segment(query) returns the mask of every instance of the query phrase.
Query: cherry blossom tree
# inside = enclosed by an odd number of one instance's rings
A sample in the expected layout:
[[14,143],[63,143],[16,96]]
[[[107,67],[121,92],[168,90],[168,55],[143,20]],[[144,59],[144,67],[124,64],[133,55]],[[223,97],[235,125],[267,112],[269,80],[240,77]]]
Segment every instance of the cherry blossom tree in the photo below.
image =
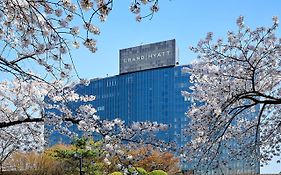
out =
[[0,151],[0,172],[2,175],[3,169],[3,164],[6,160],[17,148],[16,140],[13,139],[16,139],[12,136],[15,136],[5,131],[1,130],[1,134]]
[[[11,127],[15,127],[19,125],[23,125],[29,131],[26,135],[29,140],[30,134],[31,133],[36,143],[41,139],[38,138],[42,137],[42,125],[50,126],[50,133],[54,130],[58,131],[63,134],[71,137],[77,135],[70,129],[73,124],[77,125],[80,130],[91,133],[96,132],[108,140],[112,137],[116,139],[120,139],[128,141],[135,137],[135,135],[148,131],[156,131],[160,129],[163,130],[167,129],[166,125],[148,122],[135,123],[130,127],[126,126],[120,119],[111,120],[101,120],[96,114],[96,109],[87,103],[95,99],[95,97],[86,95],[84,96],[77,94],[72,86],[65,87],[63,82],[62,84],[56,83],[56,87],[51,84],[46,84],[45,82],[29,81],[21,82],[19,79],[12,82],[6,81],[0,83],[0,95],[1,93],[0,104],[0,129],[8,129]],[[81,104],[75,107],[73,106],[76,102]],[[61,91],[58,91],[59,85],[61,85]],[[18,136],[18,130],[13,133]],[[48,132],[44,132],[45,136],[49,133]],[[115,130],[119,128],[117,133]]]
[[[44,136],[42,134],[45,126],[50,126],[50,132],[56,130],[71,137],[76,134],[68,128],[74,124],[80,129],[86,132],[97,132],[107,139],[115,140],[114,143],[120,142],[120,140],[132,140],[137,135],[143,132],[165,128],[165,126],[154,123],[136,123],[131,127],[125,125],[124,122],[118,119],[110,121],[106,120],[101,120],[95,114],[96,110],[92,106],[85,103],[94,100],[94,96],[83,96],[74,92],[73,88],[75,85],[68,80],[74,75],[79,78],[84,85],[90,82],[79,76],[73,63],[73,58],[71,54],[71,49],[79,49],[81,45],[89,49],[89,51],[94,53],[97,51],[96,36],[101,33],[97,25],[99,21],[104,23],[113,8],[114,0],[79,0],[75,1],[67,0],[45,0],[41,1],[31,0],[2,0],[0,4],[0,94],[0,130],[4,132],[8,132],[14,142],[16,148],[20,147],[25,150],[38,148],[45,143]],[[136,15],[136,20],[139,21],[144,18],[151,18],[159,9],[158,4],[158,0],[135,0],[127,6],[130,6],[129,10]],[[69,105],[78,101],[84,103],[74,108]],[[142,8],[149,8],[148,12],[143,14],[140,13]],[[1,137],[0,144],[4,144],[8,137]],[[119,133],[114,132],[116,128],[119,128]],[[48,132],[43,133],[47,136]]]
[[[273,157],[277,157],[277,162],[280,163],[281,129],[281,88],[280,84],[281,78],[281,38],[276,37],[276,32],[278,28],[278,18],[273,16],[273,25],[269,27],[259,27],[253,30],[244,25],[244,19],[241,15],[237,20],[238,32],[228,31],[226,42],[221,39],[214,41],[212,33],[208,33],[206,38],[200,41],[196,47],[191,47],[191,50],[199,56],[186,71],[191,73],[190,81],[194,84],[191,88],[191,92],[183,92],[184,96],[192,101],[192,105],[187,114],[191,120],[186,132],[192,136],[192,140],[186,149],[191,152],[188,156],[193,156],[197,155],[197,161],[211,164],[215,163],[223,165],[228,161],[233,159],[256,160],[260,160],[262,165],[272,160]],[[218,155],[225,155],[228,154],[217,159]]]
[[[97,133],[100,139],[104,140],[102,149],[108,152],[104,161],[109,164],[109,157],[124,154],[123,147],[124,143],[145,144],[152,144],[157,147],[165,145],[165,143],[161,142],[154,137],[154,133],[160,130],[166,130],[168,126],[163,124],[159,124],[155,122],[136,122],[129,126],[123,121],[119,119],[109,120],[102,120],[96,114],[96,109],[87,103],[94,100],[95,96],[83,96],[75,93],[74,89],[75,83],[71,86],[65,87],[63,83],[49,84],[45,82],[30,80],[23,81],[16,79],[13,81],[4,81],[0,83],[0,152],[0,167],[8,157],[15,151],[29,151],[33,150],[42,151],[44,146],[48,144],[49,134],[56,131],[70,138],[78,136],[77,130],[73,130],[73,125],[83,132],[84,137],[93,137],[93,133]],[[127,148],[132,148],[130,144],[126,144]],[[168,142],[165,147],[172,146]]]
[[[80,78],[74,67],[70,49],[79,48],[80,42],[92,52],[96,52],[97,48],[94,36],[100,34],[99,28],[94,24],[97,23],[96,17],[103,22],[105,21],[113,7],[113,0],[85,0],[73,1],[69,0],[47,1],[19,0],[5,0],[0,2],[0,43],[1,47],[0,58],[0,71],[1,77],[7,77],[7,79],[15,79],[9,82],[1,78],[0,87],[0,109],[2,113],[0,119],[0,128],[4,128],[24,123],[37,122],[46,122],[43,118],[44,109],[51,107],[44,100],[46,96],[58,105],[52,106],[63,113],[69,122],[78,123],[83,120],[85,123],[89,123],[86,118],[88,116],[97,119],[93,114],[95,110],[93,107],[85,105],[79,109],[80,113],[84,109],[84,113],[74,120],[70,114],[69,108],[63,105],[71,101],[84,101],[93,100],[95,97],[81,97],[70,89],[75,85],[67,85],[69,76],[76,74],[83,84],[87,84],[89,81]],[[142,18],[151,17],[159,10],[158,4],[158,0],[134,0],[130,7],[130,11],[139,16],[138,19]],[[144,6],[150,6],[150,12],[142,17],[139,10]],[[53,120],[49,116],[48,122],[62,122],[59,120]]]
[[[4,0],[0,2],[0,43],[1,47],[0,56],[0,72],[11,74],[16,77],[26,79],[49,80],[65,78],[71,75],[71,71],[75,66],[71,54],[71,50],[75,48],[79,48],[81,43],[93,53],[97,51],[97,46],[95,36],[101,33],[97,25],[99,21],[104,22],[113,8],[114,0],[79,0],[75,1],[69,0],[42,1],[30,0]],[[130,6],[130,11],[137,15],[136,20],[139,21],[143,18],[152,17],[159,9],[158,4],[158,0],[134,0]],[[149,6],[151,10],[142,16],[140,12],[143,6]]]

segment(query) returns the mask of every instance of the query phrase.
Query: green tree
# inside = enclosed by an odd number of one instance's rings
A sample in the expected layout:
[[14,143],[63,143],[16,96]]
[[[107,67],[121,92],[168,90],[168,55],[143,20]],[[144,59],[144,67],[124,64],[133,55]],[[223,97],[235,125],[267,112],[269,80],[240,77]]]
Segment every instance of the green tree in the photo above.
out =
[[68,147],[54,149],[54,150],[50,151],[49,155],[50,155],[65,163],[67,170],[68,173],[75,173],[79,172],[79,174],[93,174],[98,175],[103,173],[104,164],[102,160],[104,153],[101,148],[100,150],[101,144],[101,142],[95,142],[86,138],[82,138],[78,139],[74,139],[72,146]]

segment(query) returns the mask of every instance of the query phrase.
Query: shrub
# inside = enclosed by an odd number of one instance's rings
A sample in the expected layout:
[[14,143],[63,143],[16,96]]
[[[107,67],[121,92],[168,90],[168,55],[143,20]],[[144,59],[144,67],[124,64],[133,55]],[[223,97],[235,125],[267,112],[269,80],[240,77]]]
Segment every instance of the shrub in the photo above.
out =
[[144,169],[139,167],[135,169],[137,170],[137,172],[141,175],[148,175],[147,171]]
[[150,171],[149,175],[169,175],[167,173],[162,170],[155,170],[151,172]]
[[120,172],[114,172],[109,175],[124,175]]

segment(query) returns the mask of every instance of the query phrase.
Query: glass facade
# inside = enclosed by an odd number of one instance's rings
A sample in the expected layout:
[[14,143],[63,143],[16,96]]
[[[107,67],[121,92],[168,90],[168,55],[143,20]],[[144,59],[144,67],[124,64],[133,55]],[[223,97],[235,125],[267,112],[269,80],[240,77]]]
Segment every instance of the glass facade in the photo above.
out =
[[[112,119],[119,118],[130,124],[135,121],[149,121],[167,124],[169,125],[169,129],[164,132],[160,132],[157,137],[166,141],[177,143],[178,147],[185,145],[191,138],[182,133],[189,121],[188,117],[185,115],[191,103],[181,95],[181,91],[190,91],[189,88],[192,84],[188,81],[190,75],[182,70],[186,65],[181,66],[177,66],[153,69],[125,74],[99,79],[93,79],[88,86],[81,85],[77,85],[75,91],[82,95],[95,95],[97,99],[90,103],[96,108],[98,116],[102,119]],[[208,170],[208,174],[255,174],[259,173],[259,163],[257,160],[256,165],[252,166],[246,164],[246,161],[240,160],[232,161],[216,169]],[[183,170],[188,170],[193,169],[191,163],[185,163],[182,160],[182,166]],[[207,174],[203,165],[202,167],[193,172],[196,174]],[[227,152],[224,156],[228,156]]]
[[135,121],[154,121],[161,123],[168,124],[171,128],[159,135],[160,138],[165,138],[166,141],[173,141],[182,146],[186,142],[188,138],[182,134],[182,129],[186,126],[188,119],[185,115],[189,102],[181,95],[181,91],[188,90],[190,85],[189,81],[189,75],[181,70],[185,66],[177,66],[175,67],[171,67],[154,69],[115,76],[101,79],[93,79],[88,86],[79,85],[76,90],[79,94],[88,95],[95,95],[97,99],[90,103],[96,108],[98,116],[103,119],[109,119],[120,118],[128,124],[130,124]]

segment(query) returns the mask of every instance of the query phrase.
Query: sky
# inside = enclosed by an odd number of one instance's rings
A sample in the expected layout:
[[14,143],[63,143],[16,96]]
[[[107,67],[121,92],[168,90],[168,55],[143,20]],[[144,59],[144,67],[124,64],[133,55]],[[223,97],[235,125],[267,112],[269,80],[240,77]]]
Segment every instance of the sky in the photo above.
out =
[[[172,39],[176,39],[177,46],[179,51],[180,64],[190,64],[196,57],[188,48],[189,46],[196,45],[199,40],[205,37],[207,32],[213,32],[215,38],[226,38],[227,31],[237,31],[236,20],[242,14],[245,18],[245,25],[254,28],[261,26],[270,26],[272,23],[272,16],[278,16],[281,18],[281,0],[193,0],[159,0],[160,7],[160,11],[154,16],[152,20],[146,19],[139,23],[135,21],[135,15],[129,11],[131,0],[115,0],[113,8],[105,23],[101,23],[97,22],[96,25],[100,28],[101,32],[100,36],[96,37],[98,50],[94,55],[85,49],[81,49],[73,51],[74,61],[78,72],[81,77],[88,78],[101,78],[119,74],[119,49]],[[281,172],[281,166],[271,162],[269,166],[260,169],[262,173],[277,173]],[[278,30],[279,35],[280,37],[280,28]]]
[[80,76],[87,78],[92,78],[110,76],[115,75],[119,73],[119,49],[172,39],[176,39],[177,45],[179,49],[180,60],[180,64],[188,64],[197,57],[187,48],[192,45],[196,45],[199,40],[205,37],[207,32],[213,32],[215,37],[225,38],[228,30],[237,31],[236,20],[238,16],[243,15],[245,18],[245,24],[252,28],[260,26],[270,26],[272,23],[272,16],[279,16],[281,19],[281,0],[231,0],[233,1],[217,0],[208,1],[206,0],[198,0],[194,1],[186,0],[160,0],[160,11],[154,15],[153,20],[145,19],[140,23],[135,21],[135,15],[128,10],[132,0],[125,0],[119,1],[115,0],[113,8],[105,23],[101,23],[97,22],[96,25],[101,29],[101,34],[95,38],[97,41],[98,52],[94,54],[85,49],[74,50],[73,55],[75,59],[75,64]]

